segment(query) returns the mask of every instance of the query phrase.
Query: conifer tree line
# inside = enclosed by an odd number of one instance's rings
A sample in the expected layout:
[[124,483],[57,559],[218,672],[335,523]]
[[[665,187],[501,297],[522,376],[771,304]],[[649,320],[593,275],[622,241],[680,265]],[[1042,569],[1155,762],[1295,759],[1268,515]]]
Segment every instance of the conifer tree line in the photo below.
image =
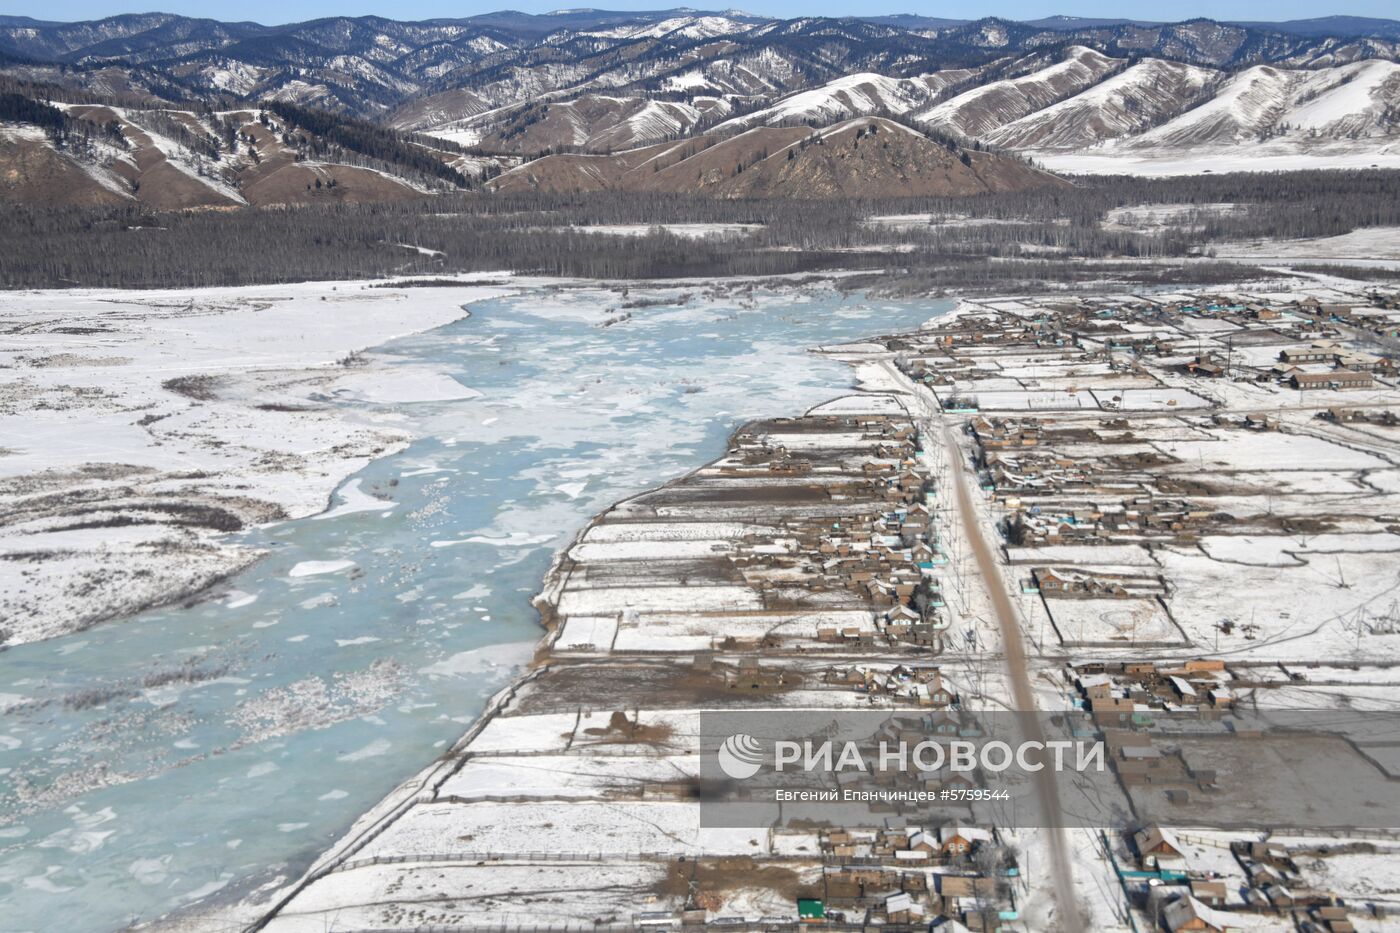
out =
[[[325,154],[328,143],[373,159],[405,167],[449,182],[463,188],[470,187],[470,181],[461,172],[450,166],[405,135],[367,121],[280,101],[267,101],[264,107],[291,125],[314,135],[309,139],[303,136],[299,140],[314,155]],[[434,139],[433,148],[443,148]]]
[[33,125],[43,130],[58,149],[67,150],[82,158],[90,158],[94,141],[100,139],[119,147],[124,147],[125,142],[117,128],[111,124],[99,126],[90,121],[74,119],[61,109],[27,94],[3,89],[5,85],[0,83],[0,122],[19,122]]
[[19,93],[4,90],[0,95],[0,121],[30,123],[38,126],[51,134],[55,131],[66,127],[69,118],[63,111],[42,101],[33,99]]

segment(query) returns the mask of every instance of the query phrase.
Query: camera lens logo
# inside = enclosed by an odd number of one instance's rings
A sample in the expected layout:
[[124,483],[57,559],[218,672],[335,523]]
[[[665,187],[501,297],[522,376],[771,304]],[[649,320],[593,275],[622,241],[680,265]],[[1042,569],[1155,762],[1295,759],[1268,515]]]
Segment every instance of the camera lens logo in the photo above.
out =
[[729,736],[717,749],[717,757],[720,768],[730,778],[741,780],[754,776],[761,768],[764,758],[762,746],[759,741],[747,734],[742,733]]

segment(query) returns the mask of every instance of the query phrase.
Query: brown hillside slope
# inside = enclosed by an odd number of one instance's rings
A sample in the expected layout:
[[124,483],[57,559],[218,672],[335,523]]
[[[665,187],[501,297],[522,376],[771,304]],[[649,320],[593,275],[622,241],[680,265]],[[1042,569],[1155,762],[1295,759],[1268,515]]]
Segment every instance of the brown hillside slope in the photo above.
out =
[[728,189],[732,180],[752,166],[775,166],[774,157],[786,159],[785,153],[813,135],[813,129],[805,127],[760,127],[729,137],[708,135],[670,146],[670,150],[649,164],[640,166],[623,179],[629,188],[652,191],[714,194],[718,196],[733,196]]
[[68,157],[58,152],[51,146],[43,132],[33,127],[7,127],[0,130],[0,202],[55,206],[90,206],[120,203],[131,199],[112,187],[105,186]]
[[542,158],[499,176],[494,185],[500,191],[540,190],[562,192],[608,190],[701,193],[728,198],[811,198],[958,195],[1069,184],[1063,180],[1011,157],[951,148],[901,124],[875,116],[846,120],[818,132],[806,127],[763,127],[725,139],[709,136],[606,156],[555,156]]
[[963,150],[953,150],[905,126],[879,118],[857,118],[835,126],[743,170],[721,185],[719,193],[727,197],[771,197],[804,198],[963,195],[1065,184],[1061,179],[1033,168],[1018,159],[982,152],[966,152],[967,162],[962,161]]
[[76,138],[73,145],[60,146],[48,132],[33,124],[6,121],[0,128],[0,200],[39,206],[103,205],[134,201],[158,210],[216,209],[334,203],[355,204],[417,200],[451,188],[451,180],[439,178],[430,160],[460,166],[461,173],[474,176],[499,164],[488,157],[478,159],[424,142],[401,143],[382,160],[327,140],[275,114],[261,117],[257,107],[209,113],[169,108],[143,108],[94,103],[62,104]]
[[333,202],[351,204],[414,200],[429,196],[401,180],[370,169],[336,163],[287,161],[257,167],[244,174],[241,192],[249,203],[258,207],[289,206]]
[[630,190],[632,186],[624,183],[623,179],[635,170],[646,166],[654,159],[675,148],[676,144],[663,144],[610,155],[568,154],[546,157],[530,162],[500,176],[490,186],[495,190],[504,192],[539,191],[570,193],[612,190]]
[[179,167],[145,130],[110,107],[98,105],[75,105],[68,110],[71,116],[101,125],[116,123],[131,148],[127,156],[112,163],[109,167],[111,172],[129,184],[140,201],[158,210],[178,210],[192,208],[224,208],[237,206],[241,202],[222,190],[213,180],[199,177],[187,167]]

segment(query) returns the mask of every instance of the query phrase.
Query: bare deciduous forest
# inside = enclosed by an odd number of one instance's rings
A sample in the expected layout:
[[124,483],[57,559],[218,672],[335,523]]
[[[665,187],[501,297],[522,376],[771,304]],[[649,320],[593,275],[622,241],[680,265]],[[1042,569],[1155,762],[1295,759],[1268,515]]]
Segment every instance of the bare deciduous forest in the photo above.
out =
[[[1365,170],[1148,179],[1121,177],[1079,179],[1073,191],[1046,189],[968,197],[857,201],[735,201],[661,194],[499,195],[464,193],[393,204],[335,205],[282,209],[155,213],[138,205],[72,209],[9,208],[0,232],[0,287],[185,287],[496,271],[603,278],[759,275],[900,268],[928,288],[1071,282],[1103,277],[1104,266],[1064,260],[1114,258],[1113,277],[1138,282],[1211,281],[1247,274],[1238,266],[1197,262],[1185,267],[1161,259],[1210,256],[1212,244],[1227,240],[1338,235],[1359,227],[1400,225],[1400,172]],[[684,238],[658,229],[627,235],[586,230],[601,225],[651,225],[666,223],[753,224],[734,237]],[[1180,205],[1172,223],[1150,231],[1104,222],[1107,211],[1139,205]],[[930,214],[889,224],[878,217]]]

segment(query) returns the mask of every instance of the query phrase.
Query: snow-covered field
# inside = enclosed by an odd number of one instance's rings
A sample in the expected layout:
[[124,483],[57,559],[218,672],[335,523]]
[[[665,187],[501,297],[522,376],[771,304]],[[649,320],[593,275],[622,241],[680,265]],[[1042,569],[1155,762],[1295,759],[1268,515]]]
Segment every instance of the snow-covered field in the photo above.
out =
[[493,287],[414,293],[355,285],[309,284],[195,291],[105,291],[13,292],[0,296],[0,502],[9,517],[0,529],[0,613],[9,645],[43,639],[191,594],[247,565],[257,553],[221,539],[226,532],[264,522],[310,515],[325,508],[331,492],[345,477],[409,440],[390,415],[353,419],[335,404],[338,397],[380,403],[470,398],[471,391],[445,374],[358,356],[355,351],[459,319],[465,303],[505,292]]
[[1220,244],[1215,251],[1219,258],[1274,259],[1318,259],[1350,264],[1358,260],[1400,260],[1400,228],[1390,227],[1361,228],[1340,236],[1299,239],[1274,239],[1250,242],[1229,242]]
[[1052,620],[1063,641],[1068,644],[1100,644],[1119,643],[1128,651],[1151,645],[1176,645],[1182,642],[1181,633],[1157,601],[1146,599],[1055,599],[1047,602]]
[[1240,172],[1271,172],[1379,168],[1400,169],[1400,142],[1387,140],[1367,144],[1312,147],[1293,145],[1249,144],[1153,150],[1120,148],[1105,145],[1072,152],[1030,151],[1025,154],[1050,171],[1071,174],[1103,175],[1124,174],[1150,177]]

